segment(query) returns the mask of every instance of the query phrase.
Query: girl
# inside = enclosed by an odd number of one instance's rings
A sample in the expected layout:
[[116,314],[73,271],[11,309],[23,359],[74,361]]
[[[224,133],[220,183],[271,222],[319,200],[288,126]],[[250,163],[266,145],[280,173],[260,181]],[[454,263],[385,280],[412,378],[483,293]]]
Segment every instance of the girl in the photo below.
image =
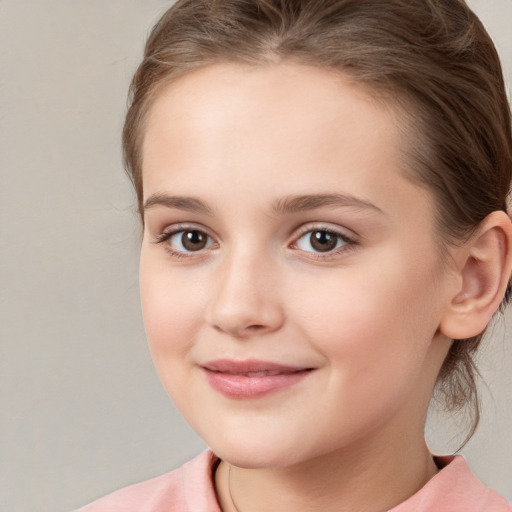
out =
[[506,295],[512,264],[512,224],[506,212],[512,167],[512,147],[510,113],[497,54],[483,26],[461,0],[179,0],[156,24],[133,82],[123,137],[126,165],[135,186],[144,231],[140,272],[143,313],[152,354],[162,382],[185,418],[212,448],[170,474],[116,492],[81,510],[88,512],[285,511],[511,511],[505,500],[477,480],[461,456],[432,456],[424,440],[425,414],[436,384],[452,410],[464,403],[473,408],[473,432],[478,419],[473,357],[485,329]]

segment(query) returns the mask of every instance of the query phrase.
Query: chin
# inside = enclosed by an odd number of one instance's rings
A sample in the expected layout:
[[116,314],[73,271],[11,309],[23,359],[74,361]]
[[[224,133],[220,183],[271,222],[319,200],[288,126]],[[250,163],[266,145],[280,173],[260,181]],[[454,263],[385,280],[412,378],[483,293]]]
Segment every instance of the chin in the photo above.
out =
[[295,444],[289,438],[285,440],[277,438],[281,436],[269,436],[268,433],[264,436],[231,436],[230,438],[212,439],[208,443],[213,452],[221,459],[235,466],[248,469],[275,468],[288,467],[304,461],[312,456],[304,450],[303,443]]
[[288,455],[277,453],[265,446],[262,446],[256,449],[232,449],[221,447],[218,451],[212,447],[213,452],[221,459],[234,466],[247,469],[277,468],[291,466],[297,461],[290,460],[289,453]]

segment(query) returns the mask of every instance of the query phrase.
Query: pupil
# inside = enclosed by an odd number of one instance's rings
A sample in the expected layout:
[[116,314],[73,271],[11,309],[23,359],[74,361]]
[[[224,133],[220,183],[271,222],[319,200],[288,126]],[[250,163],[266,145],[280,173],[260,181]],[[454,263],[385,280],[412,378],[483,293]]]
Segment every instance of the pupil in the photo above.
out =
[[182,243],[184,247],[188,250],[192,251],[196,251],[202,249],[206,246],[207,238],[204,234],[199,231],[193,230],[195,231],[188,231],[182,234]]
[[316,231],[311,234],[310,240],[312,247],[316,250],[320,252],[327,252],[335,248],[337,243],[337,237],[334,235],[325,231]]

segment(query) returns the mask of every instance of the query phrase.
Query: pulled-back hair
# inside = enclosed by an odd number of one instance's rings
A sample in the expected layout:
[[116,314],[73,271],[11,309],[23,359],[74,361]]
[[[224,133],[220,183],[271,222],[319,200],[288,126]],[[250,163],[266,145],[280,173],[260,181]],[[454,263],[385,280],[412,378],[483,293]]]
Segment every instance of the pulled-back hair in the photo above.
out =
[[[125,166],[138,194],[139,211],[143,211],[142,146],[148,113],[160,89],[189,71],[219,62],[239,63],[258,66],[283,61],[337,70],[364,84],[371,93],[396,107],[407,142],[402,150],[409,178],[431,191],[436,202],[436,223],[441,248],[470,238],[483,219],[494,210],[506,210],[512,170],[512,145],[510,112],[498,55],[489,36],[476,16],[462,0],[178,0],[163,16],[153,29],[145,47],[144,57],[131,83],[130,105],[123,132]],[[438,376],[438,388],[449,411],[457,411],[467,404],[473,416],[470,436],[478,425],[479,411],[474,356],[483,334],[472,338],[454,341]]]

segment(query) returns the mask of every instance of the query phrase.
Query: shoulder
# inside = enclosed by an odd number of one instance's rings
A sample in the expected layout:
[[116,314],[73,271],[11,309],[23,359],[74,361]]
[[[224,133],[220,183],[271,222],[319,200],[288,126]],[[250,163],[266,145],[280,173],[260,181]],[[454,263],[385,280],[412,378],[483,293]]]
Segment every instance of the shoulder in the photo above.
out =
[[123,488],[77,510],[76,512],[184,512],[202,510],[207,510],[211,512],[220,512],[215,495],[213,480],[213,473],[218,461],[217,457],[209,450],[202,453],[176,470],[137,484]]
[[472,472],[462,455],[452,456],[435,457],[442,469],[423,488],[410,498],[390,511],[391,512],[437,512],[441,510],[445,512],[459,512],[463,510],[467,512],[512,512],[512,506],[494,490],[485,486]]

